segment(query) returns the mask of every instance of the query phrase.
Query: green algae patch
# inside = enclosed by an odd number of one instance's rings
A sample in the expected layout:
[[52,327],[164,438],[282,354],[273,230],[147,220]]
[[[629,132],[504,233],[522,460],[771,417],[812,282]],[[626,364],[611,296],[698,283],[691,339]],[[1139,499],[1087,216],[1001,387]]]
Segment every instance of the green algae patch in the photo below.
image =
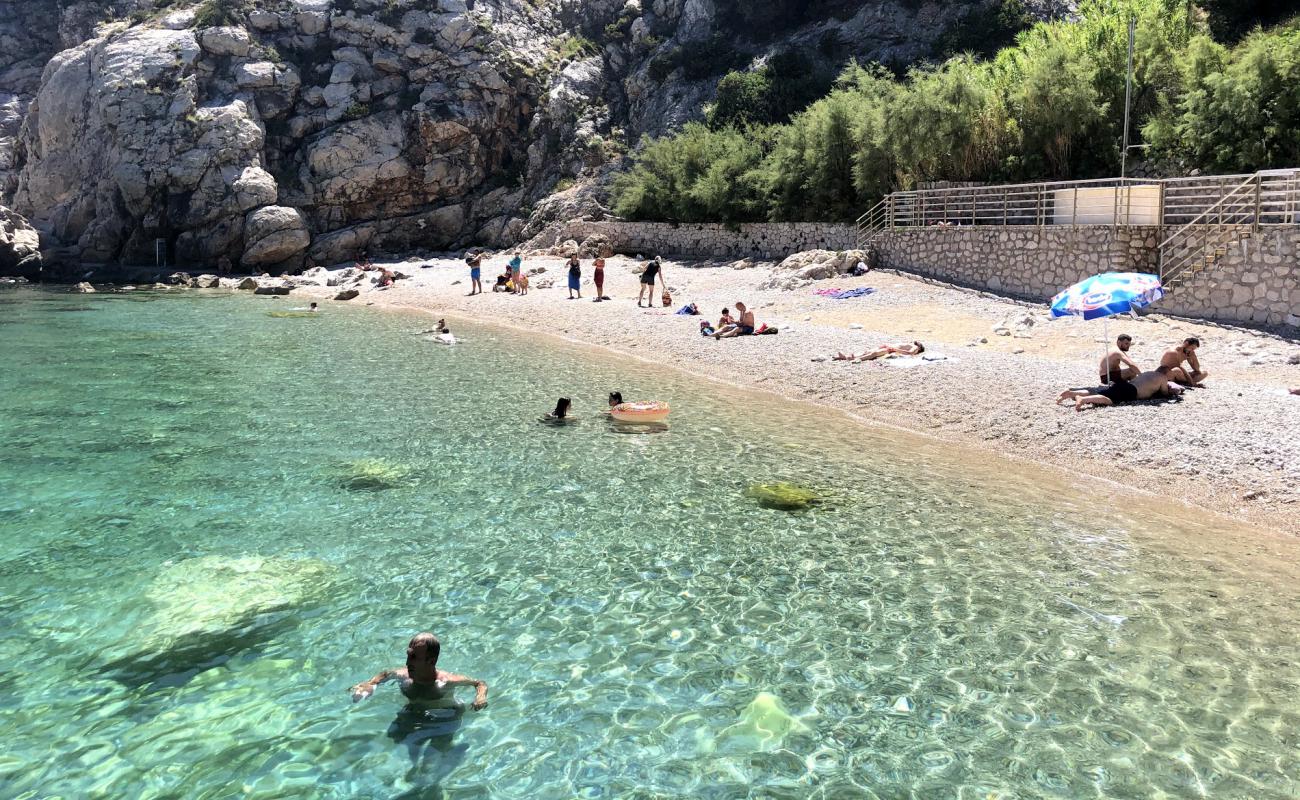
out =
[[717,738],[718,748],[723,751],[765,751],[779,749],[790,734],[810,731],[809,727],[785,709],[779,698],[770,692],[760,692],[746,708],[738,722],[721,731]]
[[380,459],[367,458],[351,462],[342,469],[339,482],[343,488],[358,491],[377,491],[401,487],[407,483],[411,470],[404,465],[390,463]]
[[789,511],[802,510],[824,499],[825,495],[819,491],[784,482],[751,485],[745,492],[745,496],[757,500],[760,506],[771,509]]

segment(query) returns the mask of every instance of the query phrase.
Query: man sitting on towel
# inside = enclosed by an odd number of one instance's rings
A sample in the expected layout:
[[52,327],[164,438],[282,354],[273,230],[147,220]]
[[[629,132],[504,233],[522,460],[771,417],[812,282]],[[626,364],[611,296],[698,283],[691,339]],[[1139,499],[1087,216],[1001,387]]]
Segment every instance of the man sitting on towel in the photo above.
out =
[[1117,338],[1115,347],[1110,350],[1099,366],[1100,383],[1107,384],[1121,381],[1131,381],[1141,373],[1141,369],[1136,364],[1127,354],[1132,344],[1132,338],[1127,334],[1122,334]]
[[714,335],[715,340],[722,338],[730,338],[743,335],[750,335],[754,333],[755,327],[755,320],[754,313],[741,301],[734,304],[739,313],[739,317],[734,325],[718,330]]

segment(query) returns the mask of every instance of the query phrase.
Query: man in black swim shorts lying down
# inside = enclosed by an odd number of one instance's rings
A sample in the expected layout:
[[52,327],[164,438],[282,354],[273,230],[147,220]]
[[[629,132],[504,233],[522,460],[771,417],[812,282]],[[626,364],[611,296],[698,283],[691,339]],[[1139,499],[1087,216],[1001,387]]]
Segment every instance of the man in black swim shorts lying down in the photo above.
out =
[[1155,370],[1142,373],[1131,381],[1118,381],[1110,385],[1086,390],[1065,390],[1057,398],[1058,404],[1071,399],[1075,400],[1075,411],[1080,411],[1089,406],[1110,406],[1140,400],[1147,400],[1157,396],[1168,397],[1178,393],[1169,383],[1169,368],[1162,366]]

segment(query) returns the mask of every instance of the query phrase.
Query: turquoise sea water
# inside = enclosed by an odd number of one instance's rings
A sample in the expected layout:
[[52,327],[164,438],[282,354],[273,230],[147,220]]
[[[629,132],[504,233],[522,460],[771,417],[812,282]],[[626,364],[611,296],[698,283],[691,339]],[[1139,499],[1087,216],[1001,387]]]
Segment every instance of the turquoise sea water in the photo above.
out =
[[[77,296],[22,290],[0,294],[0,798],[340,798],[775,798],[1294,797],[1300,794],[1300,659],[1296,543],[1088,486],[1082,491],[920,441],[857,427],[835,416],[519,334],[468,326],[463,346],[446,349],[414,335],[429,319],[350,308],[303,319],[267,315],[301,303],[218,294]],[[489,681],[491,706],[447,726],[409,718],[391,684],[354,706],[347,687],[403,660],[407,637],[427,628],[443,638],[443,667]],[[671,430],[654,436],[617,432],[596,414],[609,390],[673,403]],[[781,479],[826,491],[827,501],[799,514],[763,508],[744,494],[749,484]],[[576,425],[552,429],[535,421],[561,393],[575,397]]]

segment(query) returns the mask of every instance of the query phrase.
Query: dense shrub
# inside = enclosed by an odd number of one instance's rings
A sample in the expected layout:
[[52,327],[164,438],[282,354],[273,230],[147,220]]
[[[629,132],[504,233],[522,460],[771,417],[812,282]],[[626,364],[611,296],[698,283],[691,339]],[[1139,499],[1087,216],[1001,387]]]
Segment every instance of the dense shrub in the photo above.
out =
[[[826,95],[782,123],[789,82],[773,79],[772,67],[724,76],[706,126],[695,124],[674,137],[645,142],[634,167],[615,186],[618,211],[628,217],[687,220],[850,219],[887,192],[932,180],[991,181],[1102,177],[1118,173],[1121,149],[1128,17],[1137,16],[1132,139],[1149,143],[1151,157],[1209,170],[1238,172],[1300,163],[1300,22],[1251,34],[1231,48],[1213,41],[1203,13],[1183,0],[1082,0],[1078,20],[1036,24],[990,61],[961,55],[937,66],[912,69],[900,79],[882,67],[849,66]],[[718,182],[734,180],[731,193]]]

